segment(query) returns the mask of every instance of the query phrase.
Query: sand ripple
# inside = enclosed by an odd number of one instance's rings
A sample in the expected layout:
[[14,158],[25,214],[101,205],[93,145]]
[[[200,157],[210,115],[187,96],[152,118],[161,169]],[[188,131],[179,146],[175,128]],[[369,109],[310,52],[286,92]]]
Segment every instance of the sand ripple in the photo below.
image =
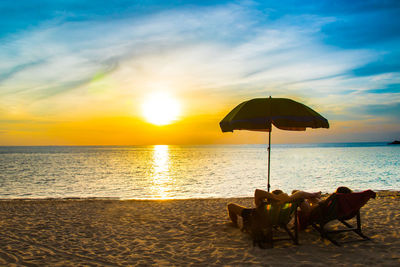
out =
[[[274,249],[264,250],[252,246],[251,238],[230,225],[225,209],[226,204],[232,201],[251,206],[251,199],[218,199],[150,201],[86,200],[24,200],[0,201],[0,266],[139,266],[150,265],[179,266],[262,265],[266,266],[273,265],[319,266],[334,265],[377,265],[398,266],[400,261],[400,195],[396,192],[385,192],[379,194],[378,198],[370,201],[362,210],[362,218],[365,234],[373,238],[371,242],[348,243],[341,247],[337,247],[320,239],[318,233],[310,229],[300,234],[300,246],[295,246],[288,242],[277,243]],[[343,239],[358,237],[350,233],[342,234]]]

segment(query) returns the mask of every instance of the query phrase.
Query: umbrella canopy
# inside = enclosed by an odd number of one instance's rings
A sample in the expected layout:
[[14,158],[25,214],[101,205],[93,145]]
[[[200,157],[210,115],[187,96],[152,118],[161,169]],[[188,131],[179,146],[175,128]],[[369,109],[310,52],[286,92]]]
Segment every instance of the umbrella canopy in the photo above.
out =
[[312,128],[329,128],[329,124],[326,119],[312,109],[298,102],[285,98],[256,98],[242,103],[235,107],[220,123],[220,125],[222,132],[233,132],[233,130],[245,130],[264,131],[271,132],[271,124],[282,130],[305,131],[307,127]]
[[268,161],[268,193],[270,190],[270,148],[272,124],[281,130],[304,131],[308,128],[329,128],[329,124],[327,120],[312,109],[301,103],[285,98],[270,98],[257,98],[246,101],[238,105],[230,112],[225,117],[220,123],[220,125],[222,132],[232,132],[235,130],[241,130],[264,131],[269,132]]

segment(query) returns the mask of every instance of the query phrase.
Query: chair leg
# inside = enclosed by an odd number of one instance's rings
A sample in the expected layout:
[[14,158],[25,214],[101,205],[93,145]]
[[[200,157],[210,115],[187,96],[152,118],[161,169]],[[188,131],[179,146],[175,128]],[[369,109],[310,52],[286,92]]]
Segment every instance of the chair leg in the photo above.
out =
[[[354,227],[345,221],[343,220],[338,220],[347,227],[350,228],[354,228]],[[358,226],[358,223],[357,224]]]
[[295,211],[294,218],[295,239],[295,244],[299,244],[298,239],[298,226],[299,228],[298,222],[299,218],[298,217],[298,210],[296,207]]
[[287,225],[282,225],[282,226],[288,234],[294,243],[294,244],[299,245],[298,238],[298,236],[297,229],[293,230],[295,231],[295,234],[292,233],[287,227]]
[[370,238],[366,236],[362,233],[361,226],[361,219],[360,212],[358,212],[356,216],[357,223],[357,227],[354,227],[345,221],[344,220],[340,220],[340,222],[349,228],[357,234],[364,239],[369,240],[370,240]]
[[358,212],[357,215],[357,229],[355,231],[358,235],[362,237],[363,239],[370,240],[370,238],[366,236],[362,233],[361,226],[361,219],[360,212]]
[[316,224],[312,224],[313,228],[317,230],[320,234],[322,239],[327,239],[332,243],[337,246],[342,246],[339,243],[328,235],[328,232],[323,229],[324,225],[321,225],[317,226]]
[[340,243],[339,243],[328,235],[338,233],[352,231],[359,235],[363,240],[358,240],[360,241],[367,240],[371,240],[371,239],[362,233],[361,226],[361,219],[360,212],[358,212],[356,216],[357,222],[357,227],[354,227],[345,221],[343,220],[338,220],[349,229],[343,230],[326,231],[324,228],[324,225],[319,225],[318,227],[315,223],[311,225],[320,233],[322,238],[326,238],[327,239],[337,246],[340,246]]

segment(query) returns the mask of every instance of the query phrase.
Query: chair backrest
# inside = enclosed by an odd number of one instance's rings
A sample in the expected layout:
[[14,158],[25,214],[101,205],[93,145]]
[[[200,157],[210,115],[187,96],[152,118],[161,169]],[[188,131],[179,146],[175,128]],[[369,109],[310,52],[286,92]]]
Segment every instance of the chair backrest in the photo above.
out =
[[361,207],[367,203],[370,198],[376,198],[376,193],[370,190],[365,190],[367,191],[352,193],[334,193],[328,197],[325,201],[321,202],[318,207],[313,210],[310,216],[310,221],[324,224],[332,220],[338,219],[347,220],[352,218],[357,215]]
[[347,194],[340,193],[336,193],[337,197],[338,207],[338,215],[339,219],[346,219],[344,220],[350,219],[356,215],[360,209],[362,207],[367,203],[370,198],[374,198],[376,197],[376,193],[370,190],[366,190],[366,191]]
[[264,244],[267,243],[271,245],[267,247],[272,247],[273,240],[272,231],[273,226],[279,226],[284,227],[290,236],[290,237],[297,245],[297,232],[294,236],[290,234],[286,225],[291,220],[293,213],[297,210],[298,202],[289,202],[281,204],[279,203],[273,203],[263,202],[256,208],[252,210],[251,215],[249,220],[246,220],[246,228],[251,235],[253,239],[253,244],[258,244],[260,247],[265,248]]
[[291,219],[294,212],[297,208],[299,203],[295,202],[287,202],[282,204],[280,203],[267,203],[265,202],[260,205],[260,210],[268,220],[271,225],[275,225],[288,224]]

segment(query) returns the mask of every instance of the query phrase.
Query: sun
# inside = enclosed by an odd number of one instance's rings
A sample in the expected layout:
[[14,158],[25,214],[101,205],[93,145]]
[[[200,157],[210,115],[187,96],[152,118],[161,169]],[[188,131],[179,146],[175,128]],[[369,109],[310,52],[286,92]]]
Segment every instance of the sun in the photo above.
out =
[[143,115],[147,121],[153,124],[161,126],[170,124],[178,119],[181,110],[181,106],[178,100],[169,94],[165,92],[154,92],[147,96],[142,106]]

